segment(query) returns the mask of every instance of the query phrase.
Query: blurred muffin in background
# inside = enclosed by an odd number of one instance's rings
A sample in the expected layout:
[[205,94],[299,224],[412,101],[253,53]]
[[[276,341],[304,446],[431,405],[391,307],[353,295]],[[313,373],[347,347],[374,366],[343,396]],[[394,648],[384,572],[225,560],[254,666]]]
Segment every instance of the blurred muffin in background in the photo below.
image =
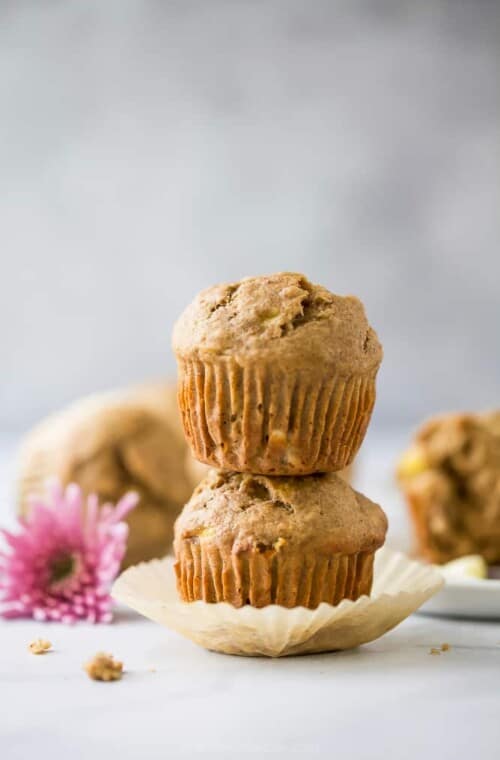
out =
[[351,484],[353,480],[354,471],[355,469],[355,465],[353,461],[352,463],[337,473],[341,477],[348,483]]
[[449,414],[433,418],[423,425],[416,435],[413,444],[400,459],[397,472],[399,482],[405,495],[412,520],[418,553],[434,563],[444,563],[463,555],[480,554],[490,564],[500,563],[500,410],[482,414]]
[[173,536],[173,524],[181,508],[205,472],[198,470],[184,440],[174,385],[158,383],[121,391],[96,394],[77,401],[61,411],[48,417],[27,434],[20,447],[17,489],[19,511],[24,515],[29,509],[28,494],[43,491],[45,478],[56,475],[64,484],[77,482],[85,493],[96,492],[102,500],[116,501],[129,489],[139,492],[140,502],[127,519],[130,531],[124,566],[164,555],[170,547]]
[[184,462],[187,474],[191,481],[192,482],[197,485],[207,474],[210,469],[210,467],[194,458],[186,442],[186,449]]

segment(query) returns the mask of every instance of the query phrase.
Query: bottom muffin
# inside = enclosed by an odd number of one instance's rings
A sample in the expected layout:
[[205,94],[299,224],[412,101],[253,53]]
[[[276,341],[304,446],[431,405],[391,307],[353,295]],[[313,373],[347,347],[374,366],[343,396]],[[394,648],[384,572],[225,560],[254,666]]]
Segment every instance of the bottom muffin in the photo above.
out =
[[237,607],[249,604],[256,607],[277,604],[289,608],[299,606],[314,608],[323,602],[334,605],[345,598],[353,600],[371,592],[374,552],[384,543],[388,520],[381,508],[354,490],[336,473],[301,477],[270,477],[212,470],[196,489],[176,522],[174,544],[178,592],[184,601],[227,602]]

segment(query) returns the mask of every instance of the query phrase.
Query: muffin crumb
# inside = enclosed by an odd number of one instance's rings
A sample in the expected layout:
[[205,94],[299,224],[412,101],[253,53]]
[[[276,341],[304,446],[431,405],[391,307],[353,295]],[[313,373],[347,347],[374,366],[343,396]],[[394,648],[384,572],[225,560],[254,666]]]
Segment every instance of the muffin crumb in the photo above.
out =
[[441,651],[444,652],[448,651],[450,650],[450,646],[447,642],[441,644]]
[[123,674],[123,663],[113,659],[112,655],[100,652],[96,654],[93,658],[84,665],[85,670],[91,679],[101,681],[111,681],[120,680]]
[[432,655],[440,655],[442,650],[440,648],[432,647],[431,647],[429,651],[429,654]]
[[28,649],[31,653],[36,655],[43,654],[49,651],[52,647],[52,643],[48,640],[40,638],[34,640],[29,644]]

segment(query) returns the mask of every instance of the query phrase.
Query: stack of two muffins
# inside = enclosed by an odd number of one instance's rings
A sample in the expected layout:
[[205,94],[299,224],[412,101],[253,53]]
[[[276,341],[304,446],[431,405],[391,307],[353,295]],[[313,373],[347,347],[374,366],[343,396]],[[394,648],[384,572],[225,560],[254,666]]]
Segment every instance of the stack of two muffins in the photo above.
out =
[[201,293],[182,315],[174,329],[174,348],[179,366],[179,400],[185,433],[197,459],[215,467],[198,486],[176,522],[174,545],[178,591],[183,601],[228,602],[237,607],[247,604],[260,607],[272,604],[316,608],[322,601],[331,604],[371,593],[374,553],[384,542],[388,522],[381,508],[354,490],[335,473],[350,464],[363,439],[375,400],[375,379],[382,356],[381,345],[367,321],[362,304],[356,298],[336,296],[298,274],[284,273],[266,277],[248,278],[236,284],[217,286]]

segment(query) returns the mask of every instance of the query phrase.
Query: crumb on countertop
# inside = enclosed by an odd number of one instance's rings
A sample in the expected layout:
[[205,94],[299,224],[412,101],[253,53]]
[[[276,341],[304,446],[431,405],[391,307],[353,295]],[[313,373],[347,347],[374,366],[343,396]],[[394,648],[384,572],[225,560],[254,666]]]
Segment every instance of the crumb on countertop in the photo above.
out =
[[37,655],[46,653],[52,648],[52,644],[50,641],[40,638],[39,638],[30,642],[28,646],[28,650],[33,654]]
[[429,651],[429,654],[434,655],[439,655],[443,652],[447,652],[451,649],[450,644],[445,642],[440,645],[440,647],[431,647]]
[[92,659],[85,663],[84,668],[90,678],[94,680],[103,681],[113,681],[121,679],[123,672],[123,663],[113,659],[112,655],[100,652],[95,655]]

